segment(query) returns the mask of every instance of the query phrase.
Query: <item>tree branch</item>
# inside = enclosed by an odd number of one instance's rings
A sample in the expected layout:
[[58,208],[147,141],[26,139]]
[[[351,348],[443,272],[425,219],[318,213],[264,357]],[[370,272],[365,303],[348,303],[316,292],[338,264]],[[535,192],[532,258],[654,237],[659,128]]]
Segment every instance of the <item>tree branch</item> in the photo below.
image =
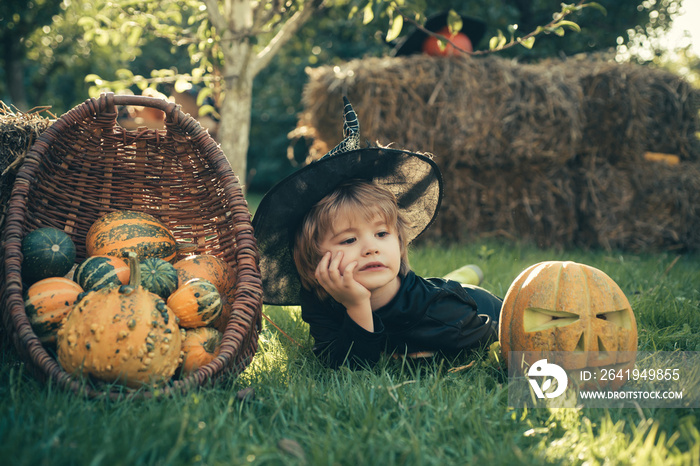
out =
[[520,38],[514,38],[509,42],[494,49],[473,51],[471,52],[463,49],[454,43],[447,37],[428,30],[421,24],[403,12],[398,8],[395,10],[408,22],[414,24],[415,27],[428,35],[436,38],[449,44],[457,50],[468,55],[482,55],[496,52],[504,50],[520,44],[544,32],[553,27],[564,18],[578,9],[591,5],[583,2],[587,0],[579,0],[576,4],[574,10],[564,11],[556,14],[554,19],[544,26],[539,26],[533,31]]
[[504,50],[525,42],[530,39],[533,39],[538,35],[552,28],[565,17],[591,4],[583,2],[587,0],[579,0],[574,9],[565,11],[563,8],[562,12],[554,14],[554,19],[544,26],[539,26],[533,31],[519,38],[511,38],[510,42],[506,43],[506,44],[491,50],[485,51],[476,51],[472,53],[475,55],[480,55]]
[[284,5],[282,1],[276,0],[277,1],[259,2],[257,7],[253,11],[253,27],[257,30],[262,28],[266,24],[271,21]]
[[225,19],[221,13],[218,7],[218,0],[202,0],[206,6],[208,14],[209,19],[212,24],[218,32],[219,35],[222,35],[227,28],[227,23]]
[[460,52],[470,55],[478,53],[476,52],[470,52],[463,49],[454,43],[447,37],[436,32],[431,31],[425,28],[423,24],[420,23],[413,18],[406,14],[399,8],[397,6],[396,11],[404,18],[404,22],[408,22],[412,24],[419,30],[430,36],[434,37],[440,41],[443,41],[449,44],[453,47]]
[[259,52],[255,60],[251,64],[252,68],[252,76],[256,76],[260,70],[264,69],[279,50],[301,27],[315,11],[323,7],[324,0],[312,0],[304,3],[303,9],[299,10],[286,21],[264,49]]

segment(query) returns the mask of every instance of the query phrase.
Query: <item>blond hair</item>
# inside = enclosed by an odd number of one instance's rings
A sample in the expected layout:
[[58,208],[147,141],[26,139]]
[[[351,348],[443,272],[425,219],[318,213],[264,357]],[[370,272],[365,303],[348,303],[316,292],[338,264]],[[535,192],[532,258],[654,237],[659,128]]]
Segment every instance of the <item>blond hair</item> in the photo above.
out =
[[396,198],[392,192],[381,186],[360,180],[353,180],[342,184],[316,204],[305,216],[297,232],[293,254],[295,263],[302,285],[305,289],[314,291],[321,300],[327,299],[328,295],[315,279],[315,270],[323,255],[319,246],[326,234],[332,231],[333,223],[342,215],[352,213],[368,221],[378,214],[399,238],[401,261],[399,276],[404,277],[409,272],[407,235],[409,227],[398,207]]

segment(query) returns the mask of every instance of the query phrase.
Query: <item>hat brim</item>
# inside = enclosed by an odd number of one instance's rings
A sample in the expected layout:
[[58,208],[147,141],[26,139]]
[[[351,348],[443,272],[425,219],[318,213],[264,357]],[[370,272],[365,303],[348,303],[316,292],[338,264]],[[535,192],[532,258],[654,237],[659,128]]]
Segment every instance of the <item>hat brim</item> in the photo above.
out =
[[[392,56],[404,56],[418,53],[422,53],[423,42],[430,36],[421,29],[417,28],[404,38],[400,40],[392,51]],[[475,49],[485,34],[486,30],[486,23],[478,19],[460,15],[463,24],[460,32],[464,33],[470,40]],[[447,25],[447,20],[448,12],[445,12],[429,17],[424,24],[423,27],[429,31],[434,32],[438,31]]]
[[295,234],[307,212],[342,182],[353,179],[362,179],[374,182],[389,189],[396,197],[400,209],[409,226],[408,242],[413,241],[435,220],[442,198],[442,179],[439,169],[433,160],[425,155],[396,149],[373,147],[342,153],[313,162],[292,174],[274,186],[264,197],[258,207],[252,222],[260,256],[260,266],[263,282],[263,300],[266,304],[281,305],[296,305],[300,303],[301,283],[293,258],[292,250]]

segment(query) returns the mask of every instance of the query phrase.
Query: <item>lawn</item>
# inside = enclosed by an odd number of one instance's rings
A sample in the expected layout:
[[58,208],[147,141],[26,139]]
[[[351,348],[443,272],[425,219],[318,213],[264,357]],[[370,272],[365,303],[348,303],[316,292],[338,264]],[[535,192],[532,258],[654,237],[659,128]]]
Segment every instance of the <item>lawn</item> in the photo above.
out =
[[[700,464],[700,420],[695,410],[647,408],[642,405],[627,409],[553,409],[515,410],[507,408],[507,375],[482,352],[465,355],[455,361],[410,364],[388,358],[369,371],[326,370],[313,358],[307,325],[301,320],[298,308],[265,307],[264,311],[288,336],[264,322],[259,349],[251,365],[240,375],[174,398],[121,401],[87,400],[33,380],[11,349],[4,348],[0,362],[0,458],[9,465],[148,465],[311,464],[315,465],[580,464]],[[411,263],[418,275],[439,276],[468,262],[480,265],[486,276],[483,286],[502,297],[517,274],[531,264],[546,260],[571,260],[600,268],[618,283],[634,308],[639,330],[639,350],[700,351],[700,255],[675,253],[635,254],[618,252],[541,250],[531,246],[491,241],[480,241],[464,246],[417,245],[411,252]]]

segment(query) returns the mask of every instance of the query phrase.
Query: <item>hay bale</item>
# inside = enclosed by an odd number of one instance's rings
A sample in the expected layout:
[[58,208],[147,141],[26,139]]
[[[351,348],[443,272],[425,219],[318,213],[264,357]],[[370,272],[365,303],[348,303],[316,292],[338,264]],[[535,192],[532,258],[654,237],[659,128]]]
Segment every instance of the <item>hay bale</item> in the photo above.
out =
[[620,249],[633,251],[696,250],[700,248],[700,164],[696,162],[684,162],[674,165],[657,162],[645,162],[623,166],[610,164],[607,160],[591,158],[588,166],[579,168],[579,178],[578,209],[580,213],[580,230],[577,236],[577,243],[589,246],[602,246],[607,249]]
[[481,237],[499,237],[536,244],[540,247],[564,248],[574,246],[626,250],[635,252],[680,250],[691,251],[700,250],[700,162],[682,162],[674,166],[661,162],[648,162],[626,165],[615,165],[602,158],[590,157],[585,167],[535,165],[507,171],[474,169],[466,166],[457,166],[450,170],[444,170],[445,196],[436,222],[424,236],[429,239],[462,242]]
[[569,66],[570,73],[579,77],[584,95],[582,105],[586,116],[580,153],[582,157],[593,156],[605,159],[611,163],[639,163],[646,151],[679,155],[680,160],[693,161],[700,159],[700,146],[696,133],[700,128],[699,114],[700,94],[686,81],[672,73],[646,66],[592,61],[586,61],[580,66]]
[[634,64],[621,64],[584,56],[563,60],[547,60],[534,64],[523,64],[493,56],[444,58],[421,55],[354,60],[339,66],[311,69],[305,91],[301,126],[311,128],[317,140],[315,158],[342,139],[339,121],[342,109],[342,96],[347,94],[358,113],[365,137],[386,144],[392,142],[403,148],[452,157],[458,162],[481,168],[508,167],[524,163],[566,163],[574,158],[599,157],[614,163],[640,162],[645,152],[676,154],[683,161],[700,161],[700,141],[696,135],[700,130],[700,92],[679,76],[667,71]]
[[[650,102],[645,120],[645,151],[665,153],[678,155],[682,161],[696,162],[700,160],[700,140],[697,136],[700,132],[700,90],[693,87],[685,80],[669,72],[653,69],[648,75],[647,87],[645,91]],[[640,161],[638,153],[635,160]]]
[[[438,222],[426,236],[461,241],[475,236],[498,235],[527,240],[542,246],[567,246],[576,245],[637,250],[700,247],[700,221],[697,208],[698,175],[696,162],[700,161],[700,92],[672,73],[640,65],[611,63],[585,56],[526,65],[494,56],[445,58],[417,55],[356,60],[340,66],[311,69],[304,94],[305,107],[299,126],[315,138],[316,159],[342,139],[340,123],[342,96],[347,95],[359,115],[363,138],[407,149],[434,153],[445,177],[446,191]],[[676,168],[644,160],[650,152],[682,161]]]
[[38,136],[51,125],[51,120],[41,114],[49,109],[45,107],[35,109],[27,113],[14,112],[0,100],[0,227],[3,223],[5,208],[13,186],[16,174],[26,154]]
[[562,69],[526,65],[494,56],[475,58],[467,56],[448,59],[423,55],[412,55],[407,57],[370,58],[350,61],[341,66],[316,68],[309,71],[309,79],[304,92],[305,110],[302,115],[302,126],[312,126],[325,147],[332,147],[342,138],[339,121],[342,110],[342,96],[347,95],[359,116],[363,137],[385,144],[392,143],[409,150],[430,152],[479,168],[503,168],[530,162],[562,164],[573,158],[582,134],[582,116],[579,105],[581,90],[578,82],[568,79]]
[[[398,146],[407,149],[429,151],[435,127],[425,123],[436,118],[438,106],[429,104],[429,97],[440,78],[441,69],[421,66],[410,73],[396,67],[398,62],[391,58],[373,58],[365,60],[355,60],[340,67],[324,67],[308,70],[310,79],[304,91],[306,125],[314,128],[317,138],[324,143],[324,147],[332,147],[342,139],[342,96],[346,94],[352,103],[361,124],[361,136],[382,143],[396,142]],[[418,115],[418,118],[407,118],[408,115]]]
[[568,166],[539,165],[523,168],[515,168],[507,173],[497,169],[484,170],[476,169],[462,165],[443,172],[445,184],[444,200],[435,224],[426,232],[425,237],[430,239],[462,242],[481,237],[499,237],[533,243],[541,247],[563,247],[573,244],[578,227],[575,178]]

